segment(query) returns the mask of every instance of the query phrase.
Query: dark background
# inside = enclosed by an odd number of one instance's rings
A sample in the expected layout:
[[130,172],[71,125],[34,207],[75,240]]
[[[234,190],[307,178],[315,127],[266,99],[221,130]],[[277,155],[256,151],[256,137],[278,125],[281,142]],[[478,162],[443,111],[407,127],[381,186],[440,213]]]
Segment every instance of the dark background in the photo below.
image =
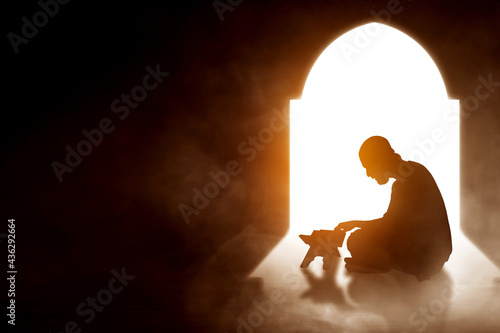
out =
[[[217,306],[235,298],[240,283],[287,231],[289,215],[289,149],[288,130],[283,131],[248,165],[237,151],[238,144],[268,125],[272,110],[287,108],[290,99],[300,98],[307,74],[322,51],[340,35],[358,26],[375,20],[369,11],[387,10],[387,1],[243,1],[220,19],[211,1],[74,1],[60,6],[58,14],[15,54],[6,36],[3,43],[4,100],[2,110],[2,218],[5,223],[0,232],[5,233],[7,218],[16,218],[17,250],[17,331],[61,332],[68,321],[76,321],[85,332],[123,332],[224,331],[216,321]],[[403,0],[403,12],[393,16],[388,24],[410,35],[429,52],[441,72],[450,97],[460,99],[473,95],[480,75],[500,82],[500,11],[498,1],[455,1]],[[466,234],[499,266],[500,208],[500,86],[461,123],[461,225]],[[181,203],[191,204],[194,187],[201,189],[210,179],[209,172],[222,170],[230,159],[242,162],[243,171],[187,225],[177,207]],[[80,131],[96,128],[102,118],[111,118],[116,127],[72,173],[66,173],[60,184],[51,167],[53,161],[64,163],[67,144],[74,148],[84,138]],[[142,82],[146,65],[171,73],[123,122],[109,109],[112,101]],[[88,325],[74,312],[77,305],[107,286],[113,268],[137,277]],[[20,33],[23,15],[29,18],[40,9],[36,1],[13,1],[3,4],[3,34]],[[203,300],[214,316],[198,310],[192,284],[212,289]],[[236,243],[240,249],[223,260],[212,258],[219,250]],[[215,266],[218,273],[199,279],[209,266]],[[3,239],[1,253],[8,253]]]

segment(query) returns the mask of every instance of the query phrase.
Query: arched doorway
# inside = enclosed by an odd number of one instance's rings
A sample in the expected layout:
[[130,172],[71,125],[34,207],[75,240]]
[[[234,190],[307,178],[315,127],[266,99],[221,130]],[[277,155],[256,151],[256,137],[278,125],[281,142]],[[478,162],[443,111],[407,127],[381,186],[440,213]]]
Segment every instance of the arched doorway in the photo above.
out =
[[442,192],[448,211],[452,228],[458,231],[459,161],[458,100],[450,100],[438,69],[426,51],[414,40],[396,29],[381,24],[371,23],[354,29],[335,40],[320,56],[310,72],[301,100],[291,100],[290,111],[292,115],[290,134],[291,201],[290,228],[292,233],[299,233],[321,228],[331,229],[339,222],[355,219],[373,219],[383,215],[390,199],[391,183],[383,186],[366,177],[358,158],[358,150],[364,140],[373,135],[381,135],[389,140],[396,151],[406,160],[414,160],[425,165],[434,176]]
[[[250,276],[263,279],[264,293],[251,309],[239,317],[238,328],[242,330],[265,326],[271,330],[278,321],[287,330],[373,331],[378,332],[426,330],[441,331],[448,321],[454,321],[469,307],[468,298],[483,292],[477,285],[478,278],[494,276],[499,271],[484,255],[465,238],[459,228],[459,103],[449,98],[438,68],[425,50],[409,36],[389,26],[372,23],[354,29],[336,39],[319,57],[310,72],[301,99],[290,101],[290,231]],[[403,159],[422,162],[433,175],[442,193],[448,213],[452,233],[454,250],[443,271],[424,283],[418,282],[413,276],[395,271],[382,274],[347,274],[340,258],[332,271],[324,271],[318,259],[306,269],[298,268],[309,247],[299,239],[298,234],[308,234],[315,229],[333,229],[339,222],[356,219],[373,219],[383,216],[389,202],[392,182],[382,186],[367,177],[358,157],[358,150],[363,141],[373,135],[383,135]],[[257,323],[253,320],[263,301],[272,310]],[[432,322],[414,310],[426,307],[433,311]]]

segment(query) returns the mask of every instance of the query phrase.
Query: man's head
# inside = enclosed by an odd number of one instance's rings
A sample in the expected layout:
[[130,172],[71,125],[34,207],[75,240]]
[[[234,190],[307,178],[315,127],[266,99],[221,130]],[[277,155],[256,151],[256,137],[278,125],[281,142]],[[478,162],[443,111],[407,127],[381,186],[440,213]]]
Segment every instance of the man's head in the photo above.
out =
[[387,139],[380,136],[372,136],[363,143],[359,151],[359,157],[362,164],[366,171],[367,176],[373,178],[381,185],[386,184],[389,179],[389,175],[394,167],[400,160],[400,156],[394,152]]

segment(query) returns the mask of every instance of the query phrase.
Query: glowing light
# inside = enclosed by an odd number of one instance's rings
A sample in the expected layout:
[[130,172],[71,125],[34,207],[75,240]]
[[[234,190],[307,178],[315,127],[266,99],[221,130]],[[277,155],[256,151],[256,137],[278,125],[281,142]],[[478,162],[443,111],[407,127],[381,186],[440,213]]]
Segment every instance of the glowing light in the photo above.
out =
[[358,150],[364,140],[373,135],[380,135],[387,138],[395,150],[405,160],[413,160],[421,163],[430,170],[442,192],[449,215],[452,232],[458,230],[459,166],[458,100],[449,100],[439,71],[427,52],[416,42],[402,32],[384,25],[373,23],[352,30],[335,40],[320,56],[310,72],[301,99],[291,101],[290,109],[291,117],[290,141],[291,195],[291,234],[309,233],[314,229],[331,229],[343,221],[357,219],[373,219],[383,216],[389,203],[392,183],[381,186],[367,176],[358,158]]
[[[270,295],[277,290],[284,290],[287,300],[279,314],[288,313],[291,318],[317,318],[318,322],[330,320],[333,329],[352,331],[351,315],[355,323],[368,315],[361,304],[357,303],[351,292],[356,288],[351,283],[352,275],[347,273],[340,257],[335,271],[323,271],[320,257],[311,263],[308,270],[298,268],[310,246],[299,240],[298,234],[308,234],[315,229],[333,229],[339,222],[355,219],[373,219],[384,215],[390,200],[391,184],[381,186],[367,176],[358,158],[359,147],[366,138],[373,135],[384,135],[403,159],[419,161],[430,170],[440,189],[447,208],[453,239],[453,252],[445,268],[446,274],[434,278],[435,284],[420,284],[423,288],[439,285],[448,275],[468,286],[468,297],[457,297],[447,315],[462,319],[461,309],[470,309],[468,301],[483,289],[483,281],[489,281],[498,274],[498,268],[464,237],[459,228],[459,109],[458,100],[449,100],[440,74],[435,64],[423,48],[409,37],[395,29],[377,24],[369,24],[350,31],[333,42],[320,56],[311,71],[304,89],[302,99],[291,101],[290,144],[290,209],[290,231],[249,276],[265,278],[264,293]],[[435,299],[433,288],[409,297],[405,288],[404,296],[381,305],[380,313],[372,313],[367,326],[391,324],[381,329],[402,331],[408,327],[408,315],[422,304],[421,295]],[[398,272],[389,272],[385,277],[392,296],[398,278],[408,278],[415,282],[412,276],[393,276]],[[305,302],[303,296],[313,289],[322,294],[320,299],[334,302]],[[345,246],[340,251],[343,257],[349,254]],[[335,306],[336,316],[330,316],[331,305]],[[383,318],[387,313],[392,317],[386,322]],[[342,308],[345,302],[354,308]]]

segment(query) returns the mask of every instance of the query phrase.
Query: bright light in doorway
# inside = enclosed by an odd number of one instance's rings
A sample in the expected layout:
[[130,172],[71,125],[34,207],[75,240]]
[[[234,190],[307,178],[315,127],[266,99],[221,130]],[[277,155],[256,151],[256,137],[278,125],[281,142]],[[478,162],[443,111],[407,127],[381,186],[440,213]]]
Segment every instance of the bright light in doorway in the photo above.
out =
[[373,135],[380,135],[387,138],[395,150],[404,159],[420,162],[430,170],[436,180],[445,200],[453,233],[459,226],[459,135],[458,100],[449,100],[439,71],[427,52],[414,40],[398,30],[379,24],[373,23],[356,28],[338,38],[321,54],[310,73],[300,100],[292,100],[290,108],[291,118],[290,141],[291,195],[290,230],[293,234],[308,233],[315,229],[333,229],[339,222],[356,219],[372,219],[380,217],[385,213],[390,199],[391,183],[382,187],[372,179],[368,178],[358,159],[358,150],[364,140]]

